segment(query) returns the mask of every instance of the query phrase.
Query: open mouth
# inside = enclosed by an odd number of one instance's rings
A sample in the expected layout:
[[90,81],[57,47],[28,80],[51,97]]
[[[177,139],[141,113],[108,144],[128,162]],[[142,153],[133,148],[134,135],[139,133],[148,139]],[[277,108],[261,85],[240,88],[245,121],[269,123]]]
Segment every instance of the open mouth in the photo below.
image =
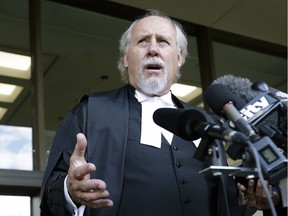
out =
[[161,70],[162,68],[163,67],[159,64],[149,64],[145,66],[145,69],[148,70],[153,70],[153,71],[157,70]]

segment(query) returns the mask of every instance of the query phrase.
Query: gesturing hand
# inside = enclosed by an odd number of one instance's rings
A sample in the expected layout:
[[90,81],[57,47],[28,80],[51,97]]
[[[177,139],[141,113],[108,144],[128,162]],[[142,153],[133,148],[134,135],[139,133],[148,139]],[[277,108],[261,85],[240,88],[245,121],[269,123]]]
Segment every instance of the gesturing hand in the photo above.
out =
[[84,134],[79,133],[77,136],[77,142],[73,153],[70,159],[70,164],[68,172],[67,183],[67,188],[70,196],[75,204],[80,204],[94,208],[109,207],[113,206],[113,202],[109,199],[109,193],[106,187],[106,183],[99,179],[90,179],[90,173],[96,170],[96,166],[91,163],[87,163],[84,157],[85,149],[86,151],[87,142],[86,138]]

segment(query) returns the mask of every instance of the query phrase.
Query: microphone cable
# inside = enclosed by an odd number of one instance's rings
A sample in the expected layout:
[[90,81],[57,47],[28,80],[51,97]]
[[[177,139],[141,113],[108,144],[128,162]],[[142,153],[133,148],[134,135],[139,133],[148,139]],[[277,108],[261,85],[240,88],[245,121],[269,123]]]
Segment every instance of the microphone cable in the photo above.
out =
[[272,199],[269,192],[268,188],[265,182],[260,163],[260,159],[258,153],[256,149],[251,141],[247,140],[246,143],[251,151],[250,152],[252,155],[254,159],[257,170],[258,177],[262,185],[267,199],[270,207],[271,212],[273,216],[277,216],[276,210]]

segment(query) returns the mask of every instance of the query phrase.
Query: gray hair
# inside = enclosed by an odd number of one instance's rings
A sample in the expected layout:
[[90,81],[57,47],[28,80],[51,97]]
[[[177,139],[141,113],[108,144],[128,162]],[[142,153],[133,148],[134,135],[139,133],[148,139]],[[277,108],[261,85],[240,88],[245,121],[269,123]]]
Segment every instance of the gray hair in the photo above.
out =
[[[143,16],[135,20],[130,26],[122,35],[119,46],[120,56],[118,62],[118,68],[120,71],[122,80],[126,83],[128,83],[128,74],[124,65],[124,55],[127,53],[129,41],[131,40],[132,35],[132,31],[134,27],[141,19],[151,16],[158,16],[163,18],[167,20],[175,27],[176,31],[176,37],[177,47],[180,52],[182,56],[182,58],[181,67],[185,62],[185,60],[188,54],[187,49],[187,43],[188,45],[186,34],[181,24],[174,20],[173,20],[168,16],[161,12],[157,10],[148,10],[148,12]],[[180,73],[178,73],[176,79],[180,78]]]

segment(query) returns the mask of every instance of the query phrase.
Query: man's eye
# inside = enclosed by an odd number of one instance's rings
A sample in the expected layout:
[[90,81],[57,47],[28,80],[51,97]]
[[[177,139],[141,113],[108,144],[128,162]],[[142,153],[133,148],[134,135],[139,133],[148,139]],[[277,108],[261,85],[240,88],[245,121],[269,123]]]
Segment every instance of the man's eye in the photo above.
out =
[[162,44],[168,44],[170,43],[166,40],[160,40],[159,43]]
[[140,39],[138,43],[147,43],[149,41],[146,39],[141,39],[141,41]]

